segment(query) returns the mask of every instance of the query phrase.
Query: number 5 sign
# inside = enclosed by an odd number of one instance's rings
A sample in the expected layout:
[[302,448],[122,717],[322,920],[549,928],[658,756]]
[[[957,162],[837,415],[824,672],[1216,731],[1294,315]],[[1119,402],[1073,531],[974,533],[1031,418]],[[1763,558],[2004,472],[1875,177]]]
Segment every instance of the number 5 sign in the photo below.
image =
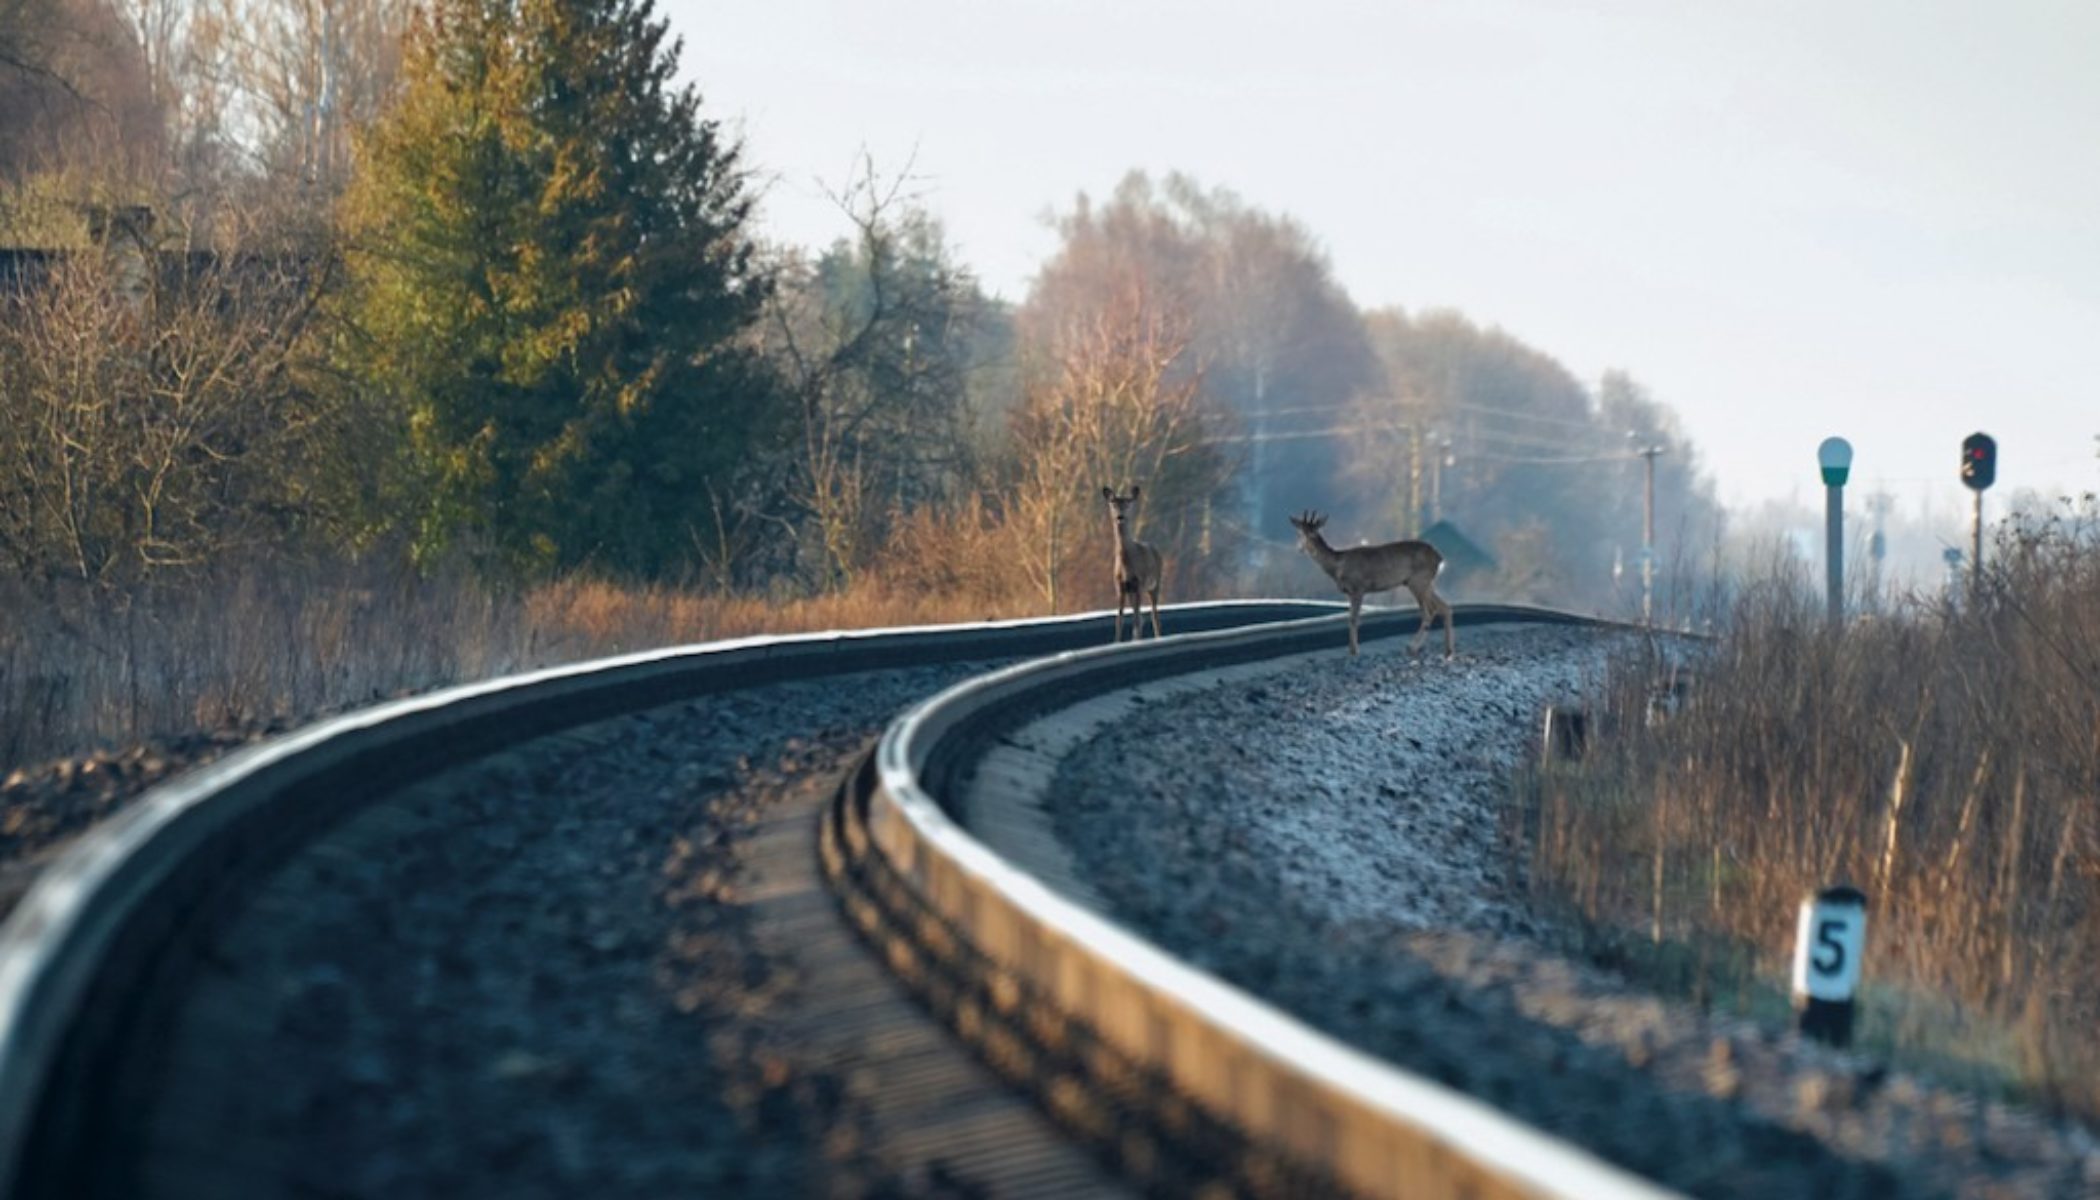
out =
[[1823,890],[1801,902],[1793,971],[1792,989],[1800,1014],[1800,1031],[1842,1047],[1850,1040],[1855,995],[1861,976],[1861,962],[1865,939],[1865,895],[1856,889],[1843,886]]

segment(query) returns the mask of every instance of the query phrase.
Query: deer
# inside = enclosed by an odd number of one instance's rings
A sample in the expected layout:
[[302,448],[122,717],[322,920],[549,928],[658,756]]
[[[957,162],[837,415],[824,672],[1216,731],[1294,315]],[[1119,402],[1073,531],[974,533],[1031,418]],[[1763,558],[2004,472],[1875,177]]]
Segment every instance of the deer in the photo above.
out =
[[1116,543],[1114,570],[1117,593],[1117,608],[1113,641],[1121,642],[1124,606],[1127,598],[1132,618],[1132,642],[1141,638],[1143,626],[1143,595],[1150,593],[1154,639],[1160,638],[1159,601],[1163,572],[1163,558],[1155,547],[1130,536],[1130,510],[1140,500],[1141,488],[1133,483],[1126,497],[1105,484],[1100,491],[1109,505]]
[[1328,544],[1321,532],[1327,517],[1311,510],[1289,519],[1299,534],[1302,550],[1332,578],[1348,599],[1350,656],[1359,654],[1359,619],[1364,596],[1404,586],[1414,597],[1422,619],[1410,649],[1418,653],[1426,641],[1433,620],[1441,614],[1447,642],[1447,658],[1456,656],[1451,606],[1434,592],[1434,581],[1443,564],[1442,553],[1425,541],[1409,540],[1337,550]]

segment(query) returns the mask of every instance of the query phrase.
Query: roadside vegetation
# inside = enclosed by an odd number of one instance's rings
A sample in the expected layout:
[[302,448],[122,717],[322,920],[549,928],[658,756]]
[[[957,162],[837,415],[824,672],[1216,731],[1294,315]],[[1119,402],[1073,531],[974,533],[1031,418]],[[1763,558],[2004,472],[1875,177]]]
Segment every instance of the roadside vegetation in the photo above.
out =
[[1682,710],[1649,720],[1661,659],[1628,658],[1591,702],[1602,726],[1580,763],[1544,763],[1519,786],[1534,891],[1573,918],[1587,952],[1664,987],[1720,1007],[1783,1016],[1797,904],[1817,888],[1848,882],[1870,897],[1859,1039],[1913,1066],[2029,1096],[2088,1118],[2100,1117],[2100,1007],[2093,984],[2100,976],[2100,512],[2093,497],[2012,519],[1999,531],[1982,584],[1959,604],[1921,595],[1830,628],[1821,591],[1801,570],[1774,569],[1736,596]]

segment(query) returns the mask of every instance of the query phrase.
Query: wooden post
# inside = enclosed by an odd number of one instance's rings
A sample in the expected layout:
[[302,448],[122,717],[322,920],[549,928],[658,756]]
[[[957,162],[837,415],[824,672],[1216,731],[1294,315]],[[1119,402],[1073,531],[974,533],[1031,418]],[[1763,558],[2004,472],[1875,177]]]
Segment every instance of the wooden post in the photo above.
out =
[[1587,718],[1585,712],[1577,707],[1554,705],[1545,709],[1542,754],[1546,760],[1580,761],[1586,752],[1587,732]]

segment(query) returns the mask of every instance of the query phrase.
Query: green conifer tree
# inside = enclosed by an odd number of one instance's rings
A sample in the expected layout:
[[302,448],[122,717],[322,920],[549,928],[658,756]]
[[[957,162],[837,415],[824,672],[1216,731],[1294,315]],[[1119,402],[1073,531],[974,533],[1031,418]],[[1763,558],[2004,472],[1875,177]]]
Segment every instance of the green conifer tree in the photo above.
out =
[[343,206],[351,275],[352,370],[405,413],[419,548],[426,551],[466,538],[531,573],[582,568],[628,577],[662,577],[687,562],[711,492],[780,431],[780,396],[748,336],[767,289],[746,230],[752,207],[736,146],[700,114],[698,93],[673,83],[679,49],[647,0],[435,0],[406,42],[402,95],[360,145],[361,167]]

